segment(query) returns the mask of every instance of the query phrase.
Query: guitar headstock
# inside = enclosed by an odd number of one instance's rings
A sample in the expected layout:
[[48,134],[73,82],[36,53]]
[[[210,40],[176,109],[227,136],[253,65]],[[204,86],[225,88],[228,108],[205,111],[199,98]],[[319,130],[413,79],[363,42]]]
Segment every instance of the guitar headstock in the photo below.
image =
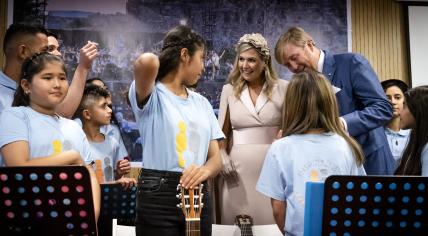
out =
[[202,190],[203,188],[203,184],[198,184],[200,185],[192,189],[187,189],[183,187],[179,184],[176,189],[180,192],[179,193],[176,197],[180,199],[180,204],[176,205],[181,208],[186,219],[200,219],[201,214],[203,206],[202,200],[203,196]]
[[235,224],[238,225],[242,232],[243,229],[251,229],[251,228],[253,225],[253,220],[251,216],[247,215],[237,215],[235,218]]

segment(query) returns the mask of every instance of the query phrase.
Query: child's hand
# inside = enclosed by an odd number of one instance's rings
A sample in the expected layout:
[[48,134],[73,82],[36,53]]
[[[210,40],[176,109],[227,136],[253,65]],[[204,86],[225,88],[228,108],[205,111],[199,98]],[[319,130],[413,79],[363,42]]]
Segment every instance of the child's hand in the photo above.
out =
[[193,164],[187,168],[183,171],[183,174],[180,180],[180,183],[183,187],[188,188],[192,188],[196,186],[200,183],[206,180],[210,175],[211,174],[209,170],[203,166],[197,166]]
[[88,41],[88,43],[83,47],[80,50],[79,65],[81,65],[85,68],[90,69],[91,66],[94,59],[97,57],[98,53],[98,47],[97,49],[98,44],[94,42]]
[[116,165],[117,175],[118,177],[122,177],[124,175],[130,173],[131,167],[130,162],[126,159],[122,159],[124,160],[119,160]]
[[121,184],[123,188],[128,189],[133,188],[131,187],[136,186],[137,182],[135,179],[136,178],[131,178],[123,177],[117,180],[115,180],[115,183],[117,183]]

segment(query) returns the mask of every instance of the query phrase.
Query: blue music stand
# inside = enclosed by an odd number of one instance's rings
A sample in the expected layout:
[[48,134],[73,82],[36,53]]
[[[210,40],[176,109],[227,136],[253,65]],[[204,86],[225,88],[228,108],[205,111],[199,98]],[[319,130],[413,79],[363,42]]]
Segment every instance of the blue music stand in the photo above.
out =
[[125,189],[119,184],[101,184],[101,206],[100,217],[98,221],[100,235],[112,235],[112,220],[117,219],[119,225],[124,225],[135,226],[135,215],[137,188],[135,186],[130,189]]
[[88,170],[82,166],[48,166],[44,167],[0,167],[0,231],[2,235],[97,235],[91,184]]
[[331,236],[338,235],[344,236],[359,235],[426,235],[428,231],[428,183],[428,177],[369,176],[329,176],[324,183],[307,183],[306,188],[305,217],[304,236],[327,235]]

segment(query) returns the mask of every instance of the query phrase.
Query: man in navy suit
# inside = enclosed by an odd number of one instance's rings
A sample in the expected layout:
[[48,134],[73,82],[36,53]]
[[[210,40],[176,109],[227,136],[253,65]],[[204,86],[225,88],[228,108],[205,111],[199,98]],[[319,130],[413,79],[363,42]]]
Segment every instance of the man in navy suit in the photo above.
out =
[[349,133],[352,136],[357,140],[362,147],[366,158],[364,166],[367,174],[376,175],[394,174],[394,160],[390,151],[383,127],[392,117],[392,108],[385,96],[384,92],[376,75],[369,62],[362,55],[351,53],[339,54],[333,55],[316,47],[313,38],[301,28],[297,27],[292,27],[280,37],[275,48],[275,56],[277,61],[288,68],[293,73],[301,72],[307,67],[311,68],[323,73],[331,82],[335,91],[339,106],[342,123]]

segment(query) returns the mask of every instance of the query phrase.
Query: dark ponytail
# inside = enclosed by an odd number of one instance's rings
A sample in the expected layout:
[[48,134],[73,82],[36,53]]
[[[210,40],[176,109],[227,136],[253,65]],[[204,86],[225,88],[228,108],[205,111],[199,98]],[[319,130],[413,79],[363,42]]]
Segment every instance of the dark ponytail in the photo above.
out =
[[174,70],[178,67],[180,60],[180,53],[182,48],[187,48],[190,56],[193,56],[196,51],[200,48],[204,48],[205,42],[203,38],[198,34],[186,26],[177,26],[168,32],[163,40],[163,45],[162,50],[159,56],[160,65],[157,76],[156,81],[160,80],[166,75],[170,72]]
[[31,83],[34,75],[42,71],[45,67],[47,63],[56,62],[60,63],[65,73],[66,73],[66,70],[64,62],[60,57],[50,54],[46,52],[41,52],[43,53],[38,53],[26,59],[23,63],[21,71],[21,75],[20,82],[18,86],[14,95],[14,99],[11,106],[29,106],[30,102],[29,95],[25,93],[21,85],[21,81],[24,79]]

